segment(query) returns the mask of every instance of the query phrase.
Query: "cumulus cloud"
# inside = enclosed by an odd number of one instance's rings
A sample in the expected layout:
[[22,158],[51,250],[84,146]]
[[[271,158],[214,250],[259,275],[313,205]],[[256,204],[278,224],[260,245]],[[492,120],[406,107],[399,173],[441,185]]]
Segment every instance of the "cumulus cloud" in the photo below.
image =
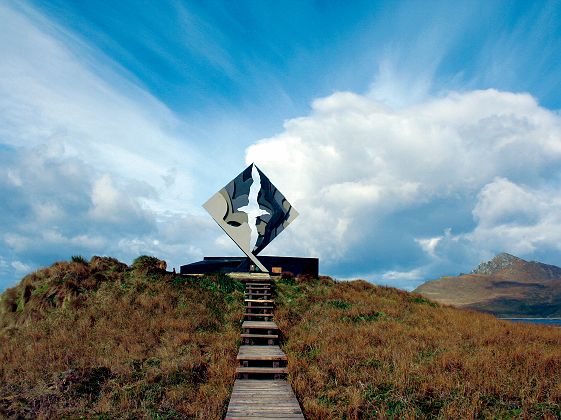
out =
[[342,91],[315,101],[309,116],[286,121],[283,133],[260,141],[247,149],[246,160],[260,165],[292,200],[301,215],[299,224],[286,231],[287,237],[279,251],[316,255],[322,258],[324,270],[355,268],[356,272],[369,272],[373,280],[390,281],[400,273],[406,273],[400,278],[411,280],[409,287],[413,287],[424,277],[467,270],[482,258],[499,251],[510,251],[529,257],[537,250],[550,259],[560,257],[557,232],[561,229],[558,205],[561,152],[561,118],[558,113],[542,108],[531,95],[490,90],[455,92],[404,108],[392,109],[368,97]]
[[[559,264],[561,236],[560,204],[561,116],[542,107],[530,95],[492,90],[457,92],[431,98],[430,70],[416,89],[417,74],[406,81],[387,64],[365,96],[343,91],[314,101],[309,115],[287,121],[282,132],[248,147],[245,160],[257,163],[301,213],[299,218],[265,252],[273,254],[320,256],[322,272],[342,277],[357,276],[410,289],[426,278],[467,270],[500,250]],[[110,254],[127,261],[141,253],[157,254],[173,266],[208,255],[239,253],[235,246],[200,209],[200,202],[231,176],[210,170],[208,163],[182,133],[189,128],[148,92],[130,81],[135,79],[104,56],[26,6],[0,4],[0,190],[0,289],[16,281],[24,272],[74,254]],[[207,175],[218,183],[201,194],[202,174]]]
[[478,223],[476,228],[467,235],[467,239],[480,246],[485,245],[495,248],[509,242],[511,250],[515,253],[523,255],[544,255],[545,251],[553,252],[556,256],[561,250],[561,198],[559,185],[548,185],[533,187],[515,184],[506,179],[498,178],[484,186],[479,194],[477,203],[473,210],[474,217]]
[[[121,236],[149,234],[156,229],[150,210],[143,209],[139,203],[143,196],[132,194],[124,188],[120,189],[108,184],[107,175],[100,175],[89,165],[76,157],[68,157],[58,148],[52,150],[44,146],[33,148],[0,148],[0,194],[5,198],[0,205],[0,213],[4,221],[0,234],[2,253],[12,260],[9,265],[19,275],[43,262],[48,263],[61,257],[81,253],[89,254],[112,249],[111,243]],[[100,204],[99,189],[104,180],[107,191],[103,191],[104,197]],[[100,215],[100,209],[109,213]]]
[[153,191],[149,188],[135,188],[122,179],[116,183],[110,175],[101,172],[78,158],[67,156],[58,148],[51,150],[46,145],[35,148],[0,148],[0,195],[7,199],[0,201],[0,214],[3,220],[0,231],[0,286],[6,287],[12,284],[23,275],[36,268],[78,254],[88,257],[95,254],[110,255],[128,261],[141,254],[151,254],[167,260],[172,268],[215,252],[232,253],[234,246],[227,243],[218,247],[214,242],[221,236],[210,219],[199,215],[155,211],[144,204],[147,196],[151,198]]

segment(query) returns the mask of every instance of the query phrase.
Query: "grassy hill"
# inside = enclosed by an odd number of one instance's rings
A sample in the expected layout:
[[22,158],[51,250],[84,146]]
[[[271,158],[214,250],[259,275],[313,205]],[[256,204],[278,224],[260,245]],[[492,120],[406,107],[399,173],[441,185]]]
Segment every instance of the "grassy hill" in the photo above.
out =
[[441,303],[492,313],[501,316],[561,317],[561,268],[533,261],[529,262],[503,252],[487,262],[481,264],[469,274],[464,274],[457,276],[449,276],[426,282],[414,291]]
[[[18,286],[3,293],[0,304],[0,417],[17,418],[222,418],[233,383],[242,312],[242,284],[223,276],[189,279],[158,270],[158,259],[140,256],[130,268],[114,259],[95,257],[88,261],[76,257],[72,262],[61,262],[25,277]],[[289,357],[289,377],[308,419],[347,418],[378,418],[561,417],[561,329],[508,323],[483,314],[438,305],[418,295],[359,281],[338,283],[330,279],[289,278],[277,280],[277,322],[284,333],[282,346]]]
[[77,257],[71,262],[60,262],[24,278],[18,286],[3,292],[0,313],[0,417],[49,418],[75,418],[83,416],[105,418],[173,418],[190,417],[221,418],[233,384],[242,307],[243,284],[221,277],[210,277],[194,281],[169,274],[158,268],[158,259],[140,256],[130,268],[112,258],[93,257],[89,262]]
[[344,418],[561,418],[561,329],[501,321],[489,315],[439,305],[420,296],[390,288],[374,286],[364,281],[337,282],[324,278],[319,280],[302,282],[283,280],[278,286],[276,321],[285,334],[284,349],[288,356],[291,381],[307,417],[315,419]]

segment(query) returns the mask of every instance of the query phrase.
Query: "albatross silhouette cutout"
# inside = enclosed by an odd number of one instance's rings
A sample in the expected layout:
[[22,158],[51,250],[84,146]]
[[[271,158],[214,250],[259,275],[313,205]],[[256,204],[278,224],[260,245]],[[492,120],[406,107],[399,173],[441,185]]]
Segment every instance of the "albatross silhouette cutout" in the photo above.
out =
[[223,188],[213,195],[203,206],[225,232],[262,272],[268,272],[267,268],[258,260],[257,255],[297,217],[298,213],[262,171],[256,165],[251,164]]

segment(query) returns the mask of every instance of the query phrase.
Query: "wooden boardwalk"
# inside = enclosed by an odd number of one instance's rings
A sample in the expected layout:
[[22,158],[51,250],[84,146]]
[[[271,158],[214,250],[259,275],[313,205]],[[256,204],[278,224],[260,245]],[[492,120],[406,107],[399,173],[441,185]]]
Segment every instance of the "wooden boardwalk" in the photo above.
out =
[[245,419],[249,418],[270,419],[280,419],[284,418],[297,419],[304,419],[302,412],[290,385],[286,380],[251,380],[236,380],[232,393],[226,416],[226,419]]
[[287,371],[287,356],[278,345],[280,334],[278,327],[272,319],[274,301],[272,297],[272,288],[273,284],[270,277],[262,275],[239,277],[246,284],[245,303],[245,320],[242,325],[242,341],[237,358],[240,364],[237,370],[237,376],[227,410],[226,419],[303,419],[304,417],[299,404],[290,385],[285,378]]

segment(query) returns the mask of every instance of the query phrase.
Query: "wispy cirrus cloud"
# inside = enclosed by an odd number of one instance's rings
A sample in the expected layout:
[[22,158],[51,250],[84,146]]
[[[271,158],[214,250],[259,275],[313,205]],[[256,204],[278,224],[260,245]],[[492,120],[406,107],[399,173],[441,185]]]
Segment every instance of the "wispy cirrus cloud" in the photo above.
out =
[[269,174],[302,215],[266,252],[321,256],[323,272],[346,277],[357,275],[408,288],[425,278],[467,269],[496,251],[510,251],[554,263],[559,258],[555,196],[559,193],[559,114],[549,109],[559,107],[560,8],[553,2],[427,4],[397,3],[383,9],[368,1],[351,8],[333,3],[259,5],[254,2],[150,5],[70,3],[56,0],[48,3],[31,1],[0,4],[0,190],[7,199],[0,203],[0,288],[17,280],[24,271],[73,254],[111,254],[127,260],[143,252],[166,258],[172,266],[210,254],[227,254],[238,251],[199,207],[208,196],[241,169],[244,148],[248,162],[255,160]]
[[[2,288],[14,282],[26,271],[74,254],[109,254],[128,260],[141,253],[154,252],[176,266],[190,258],[198,258],[215,237],[202,238],[191,224],[182,221],[199,213],[194,175],[199,170],[204,173],[205,164],[198,151],[180,134],[186,125],[156,99],[112,69],[116,65],[31,9],[18,9],[0,5],[0,54],[4,57],[0,64],[0,192],[4,198],[0,206],[0,254],[3,258],[0,282]],[[178,238],[170,225],[190,237],[200,237],[199,248],[189,248],[184,238]],[[206,231],[204,221],[200,230]]]

